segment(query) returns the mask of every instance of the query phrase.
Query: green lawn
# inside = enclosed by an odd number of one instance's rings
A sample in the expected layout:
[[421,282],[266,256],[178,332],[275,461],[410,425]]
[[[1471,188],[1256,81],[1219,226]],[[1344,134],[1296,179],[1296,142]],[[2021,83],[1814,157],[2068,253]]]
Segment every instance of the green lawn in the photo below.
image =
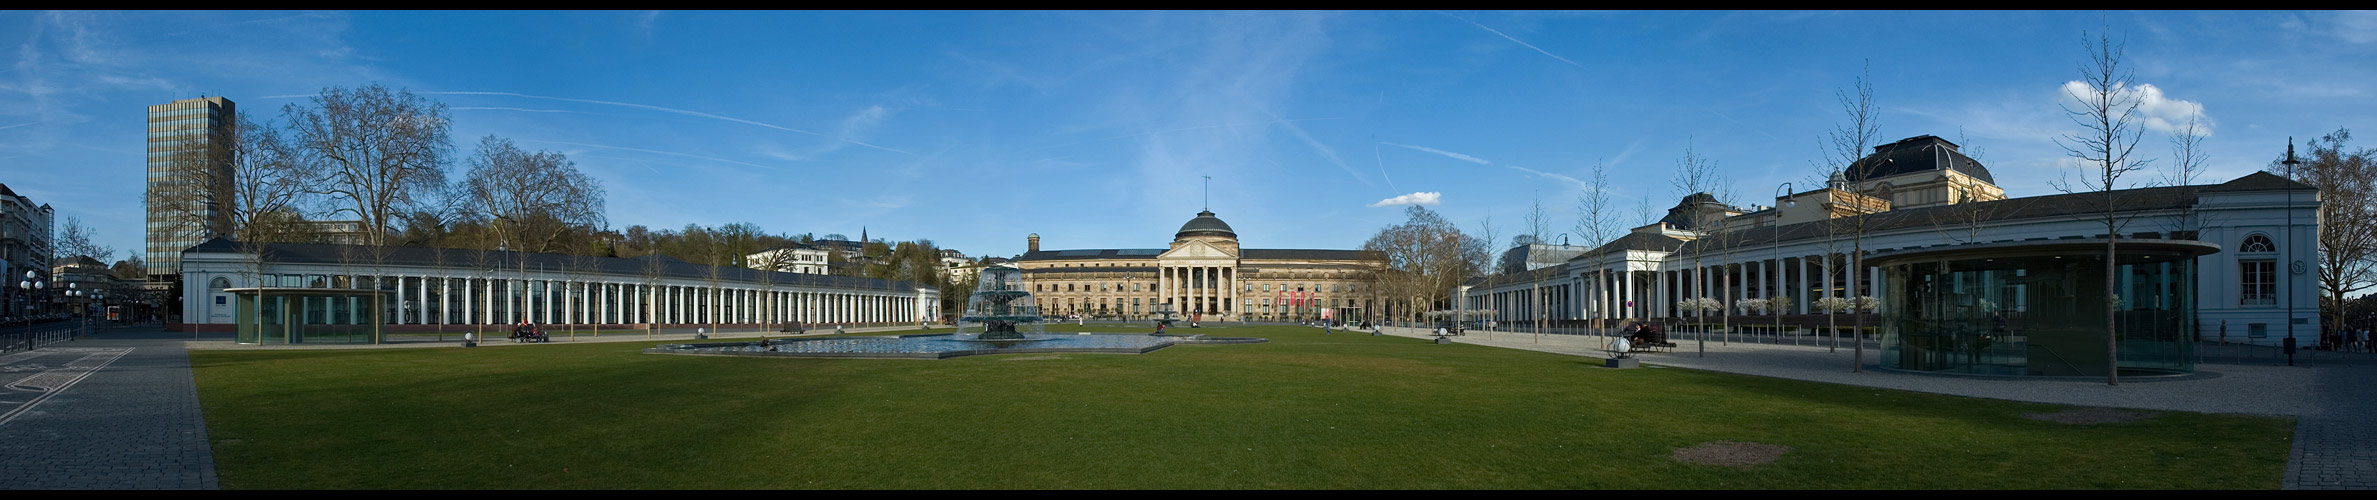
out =
[[[2083,426],[2029,420],[2021,415],[2066,407],[1892,391],[1678,369],[1603,370],[1594,359],[1403,338],[1321,334],[1308,327],[1195,329],[1214,336],[1268,336],[1265,345],[1179,345],[1144,355],[1003,355],[934,360],[783,359],[643,354],[652,341],[465,349],[191,351],[222,487],[235,489],[658,488],[1898,488],[1908,489],[2063,488],[2275,489],[2281,483],[2293,422],[2286,418],[2165,412],[2144,421]],[[1794,448],[1775,463],[1743,468],[1683,464],[1670,459],[1673,450],[1711,441],[1752,441]]]

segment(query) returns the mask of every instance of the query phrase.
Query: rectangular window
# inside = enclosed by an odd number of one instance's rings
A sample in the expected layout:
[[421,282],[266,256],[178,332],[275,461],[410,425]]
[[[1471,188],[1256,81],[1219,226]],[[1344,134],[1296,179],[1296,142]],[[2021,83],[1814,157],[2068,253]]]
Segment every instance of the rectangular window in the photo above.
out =
[[2240,262],[2241,269],[2239,282],[2240,290],[2240,306],[2274,306],[2277,288],[2276,281],[2276,268],[2274,260],[2248,260]]

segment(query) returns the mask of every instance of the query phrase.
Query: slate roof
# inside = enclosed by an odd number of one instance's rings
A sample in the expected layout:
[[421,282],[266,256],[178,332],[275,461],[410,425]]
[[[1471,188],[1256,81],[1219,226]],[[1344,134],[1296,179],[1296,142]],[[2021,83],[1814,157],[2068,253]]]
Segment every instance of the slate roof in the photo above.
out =
[[1860,182],[1869,179],[1878,179],[1903,174],[1942,169],[1951,169],[1988,183],[1995,184],[1994,178],[1987,169],[1977,161],[1959,152],[1956,144],[1933,135],[1923,135],[1875,147],[1874,153],[1860,160],[1859,167],[1847,169],[1846,180]]
[[[579,268],[572,256],[559,254],[415,247],[388,247],[384,265],[468,269],[482,263],[512,268],[558,270]],[[596,257],[592,259],[594,272],[609,275],[642,276],[649,262],[658,261],[662,277],[683,279],[708,279],[709,266],[691,263],[661,255],[633,258]],[[273,243],[264,245],[263,251],[271,261],[279,263],[342,264],[350,262],[367,247],[348,245]],[[837,288],[905,291],[928,287],[914,282],[798,273],[775,272],[771,282],[782,285],[817,286]],[[188,249],[182,253],[240,253],[242,245],[226,237],[218,237]],[[764,270],[727,266],[720,269],[720,280],[741,283],[757,283]]]
[[[1866,232],[1871,233],[1941,225],[1955,225],[1960,220],[1976,216],[1995,221],[2059,217],[2080,218],[2091,212],[2102,210],[2104,193],[2092,192],[2031,197],[1896,210],[1834,220],[1853,225],[1858,217],[1868,218]],[[2215,186],[2194,185],[2130,189],[2113,191],[2113,203],[2124,212],[2134,212],[2183,208],[2194,204],[2198,192]],[[1736,230],[1731,245],[1738,249],[1773,244],[1778,235],[1786,242],[1822,238],[1826,235],[1825,220],[1781,226]],[[1680,252],[1695,252],[1720,243],[1711,237],[1684,243]]]
[[1200,211],[1196,217],[1185,223],[1175,237],[1180,238],[1192,236],[1219,236],[1236,237],[1235,233],[1226,223],[1219,219],[1211,211]]
[[2281,176],[2265,172],[2255,172],[2242,177],[2220,184],[2206,187],[2199,192],[2279,191],[2291,189],[2302,190],[2311,190],[2315,187],[2305,183],[2289,180]]
[[1114,267],[1072,267],[1029,269],[1026,273],[1036,275],[1049,274],[1099,273],[1104,272],[1156,272],[1159,268],[1151,266],[1116,266]]
[[[1014,260],[1021,261],[1120,259],[1153,259],[1169,249],[1079,249],[1075,250],[1045,250],[1028,252]],[[1382,259],[1382,257],[1360,250],[1308,249],[1241,249],[1239,257],[1243,260],[1345,260]]]
[[1383,256],[1375,253],[1361,250],[1307,249],[1242,249],[1239,256],[1243,260],[1384,260]]
[[1611,254],[1627,250],[1672,251],[1682,244],[1684,240],[1662,234],[1630,232],[1626,235],[1606,244],[1572,258],[1569,260],[1590,259],[1599,254]]
[[1029,251],[1013,260],[1018,261],[1065,260],[1112,259],[1125,258],[1141,258],[1152,259],[1166,251],[1165,249],[1079,249],[1075,250],[1047,250]]

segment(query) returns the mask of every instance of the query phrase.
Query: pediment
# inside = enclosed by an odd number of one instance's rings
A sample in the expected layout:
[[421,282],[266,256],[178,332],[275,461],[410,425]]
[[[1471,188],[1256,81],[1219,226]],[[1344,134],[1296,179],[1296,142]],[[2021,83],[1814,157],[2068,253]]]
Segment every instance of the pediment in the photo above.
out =
[[1191,240],[1160,255],[1158,259],[1167,260],[1235,260],[1238,256],[1226,250],[1206,242]]

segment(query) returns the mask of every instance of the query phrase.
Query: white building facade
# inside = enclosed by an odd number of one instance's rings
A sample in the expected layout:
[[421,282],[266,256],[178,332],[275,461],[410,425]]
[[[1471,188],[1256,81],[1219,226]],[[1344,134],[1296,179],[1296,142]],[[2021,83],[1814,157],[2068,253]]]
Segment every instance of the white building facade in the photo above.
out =
[[262,266],[236,242],[219,238],[184,251],[182,273],[185,284],[183,319],[201,330],[229,330],[234,323],[236,302],[228,288],[332,288],[377,290],[388,299],[381,315],[390,326],[504,324],[525,320],[540,324],[699,326],[874,325],[918,324],[939,316],[939,290],[909,282],[705,266],[660,256],[630,259],[427,248],[390,248],[381,259],[357,259],[358,246],[301,244],[264,244]]
[[[1505,274],[1478,279],[1456,291],[1465,309],[1490,311],[1502,324],[1515,325],[1541,318],[1553,321],[1685,318],[1696,316],[1678,305],[1686,298],[1717,298],[1729,304],[1778,296],[1790,300],[1782,315],[1823,314],[1812,304],[1825,297],[1882,296],[1877,268],[1856,269],[1852,255],[1923,248],[2065,240],[2103,241],[2105,193],[2082,193],[1937,205],[1790,224],[1724,224],[1726,231],[1695,231],[1660,221],[1570,260],[1561,272]],[[2119,190],[2111,198],[2123,241],[2185,240],[2217,245],[2218,252],[2196,257],[2193,296],[2198,339],[2277,345],[2290,335],[2307,345],[2315,342],[2321,326],[2316,283],[2319,200],[2313,187],[2257,172],[2220,184]],[[1839,194],[1826,189],[1778,197],[1777,206],[1794,206]],[[1766,317],[1769,312],[1735,309],[1730,314]],[[1854,229],[1858,218],[1866,219],[1861,243]]]

